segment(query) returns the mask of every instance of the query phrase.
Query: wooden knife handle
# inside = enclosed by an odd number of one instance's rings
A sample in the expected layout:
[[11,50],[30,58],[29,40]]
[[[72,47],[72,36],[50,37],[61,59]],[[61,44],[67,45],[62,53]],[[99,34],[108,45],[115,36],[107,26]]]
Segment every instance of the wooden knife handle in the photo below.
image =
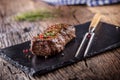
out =
[[92,28],[97,27],[98,24],[102,16],[100,13],[96,13],[92,20],[92,21],[89,28]]

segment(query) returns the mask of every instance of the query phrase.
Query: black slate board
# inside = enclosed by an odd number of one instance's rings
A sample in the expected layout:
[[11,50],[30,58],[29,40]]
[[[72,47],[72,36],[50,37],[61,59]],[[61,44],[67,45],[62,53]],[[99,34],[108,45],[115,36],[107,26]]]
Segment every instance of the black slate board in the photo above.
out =
[[[23,49],[28,49],[30,44],[30,41],[20,44],[5,48],[0,50],[0,56],[12,64],[29,74],[33,76],[40,75],[54,70],[68,65],[72,64],[81,60],[85,58],[83,58],[83,53],[80,53],[79,57],[78,58],[74,58],[75,53],[84,35],[88,30],[88,29],[90,22],[87,23],[75,26],[76,30],[76,36],[78,36],[66,45],[64,51],[63,50],[60,54],[53,56],[49,57],[46,59],[43,57],[41,57],[33,56],[30,51],[28,54],[31,55],[31,58],[26,57],[26,54],[23,53]],[[95,36],[94,41],[88,54],[87,57],[90,57],[105,51],[108,50],[116,48],[120,46],[120,28],[117,28],[113,25],[108,24],[101,22],[101,24],[98,31],[96,31],[96,35]],[[63,54],[65,55],[62,55]]]

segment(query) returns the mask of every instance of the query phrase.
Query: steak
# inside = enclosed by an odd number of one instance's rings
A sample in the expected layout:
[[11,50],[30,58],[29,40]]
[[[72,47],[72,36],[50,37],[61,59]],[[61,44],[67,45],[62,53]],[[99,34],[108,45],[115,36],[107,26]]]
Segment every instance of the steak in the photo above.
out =
[[47,56],[54,55],[62,51],[67,43],[71,41],[75,36],[75,27],[67,24],[56,24],[54,25],[53,25],[46,29],[42,34],[38,34],[38,35],[32,38],[31,43],[31,50],[34,55],[41,56]]

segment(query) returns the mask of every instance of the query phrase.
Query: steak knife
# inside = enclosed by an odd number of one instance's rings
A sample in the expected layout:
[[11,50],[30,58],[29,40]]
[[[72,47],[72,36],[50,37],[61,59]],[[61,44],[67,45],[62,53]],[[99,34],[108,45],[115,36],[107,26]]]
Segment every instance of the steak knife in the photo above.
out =
[[81,43],[79,46],[75,55],[75,57],[78,57],[80,53],[83,53],[83,57],[86,57],[90,48],[94,38],[95,34],[96,27],[98,26],[98,22],[99,23],[102,16],[100,13],[99,13],[95,14],[95,15],[92,20],[90,25],[89,28],[88,32],[85,34]]

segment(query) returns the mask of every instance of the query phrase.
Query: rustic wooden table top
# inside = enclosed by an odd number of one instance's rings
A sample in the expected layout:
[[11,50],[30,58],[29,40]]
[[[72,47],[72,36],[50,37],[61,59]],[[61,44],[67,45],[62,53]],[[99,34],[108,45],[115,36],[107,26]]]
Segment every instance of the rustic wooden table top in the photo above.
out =
[[[68,23],[74,25],[81,24],[90,21],[95,13],[99,12],[103,14],[104,15],[102,19],[102,21],[108,23],[113,24],[117,26],[120,26],[120,6],[119,4],[104,6],[97,7],[77,6],[51,6],[46,4],[42,2],[39,2],[35,0],[34,1],[30,0],[1,0],[0,3],[0,48],[3,48],[20,43],[30,40],[32,36],[36,34],[38,32],[42,31],[48,27],[46,26],[56,23]],[[0,58],[0,80],[46,80],[93,80],[97,79],[114,80],[119,80],[120,78],[120,48],[118,48],[113,50],[105,52],[100,55],[81,61],[73,65],[59,69],[57,70],[41,76],[37,77],[34,78],[26,74],[22,71],[12,65],[4,60]],[[58,10],[60,17],[40,21],[32,22],[25,21],[23,22],[18,22],[11,20],[11,17],[17,14],[18,13],[31,10],[38,9],[45,9],[43,8],[51,10]],[[26,28],[30,28],[34,29],[28,32],[24,32],[25,27]]]

